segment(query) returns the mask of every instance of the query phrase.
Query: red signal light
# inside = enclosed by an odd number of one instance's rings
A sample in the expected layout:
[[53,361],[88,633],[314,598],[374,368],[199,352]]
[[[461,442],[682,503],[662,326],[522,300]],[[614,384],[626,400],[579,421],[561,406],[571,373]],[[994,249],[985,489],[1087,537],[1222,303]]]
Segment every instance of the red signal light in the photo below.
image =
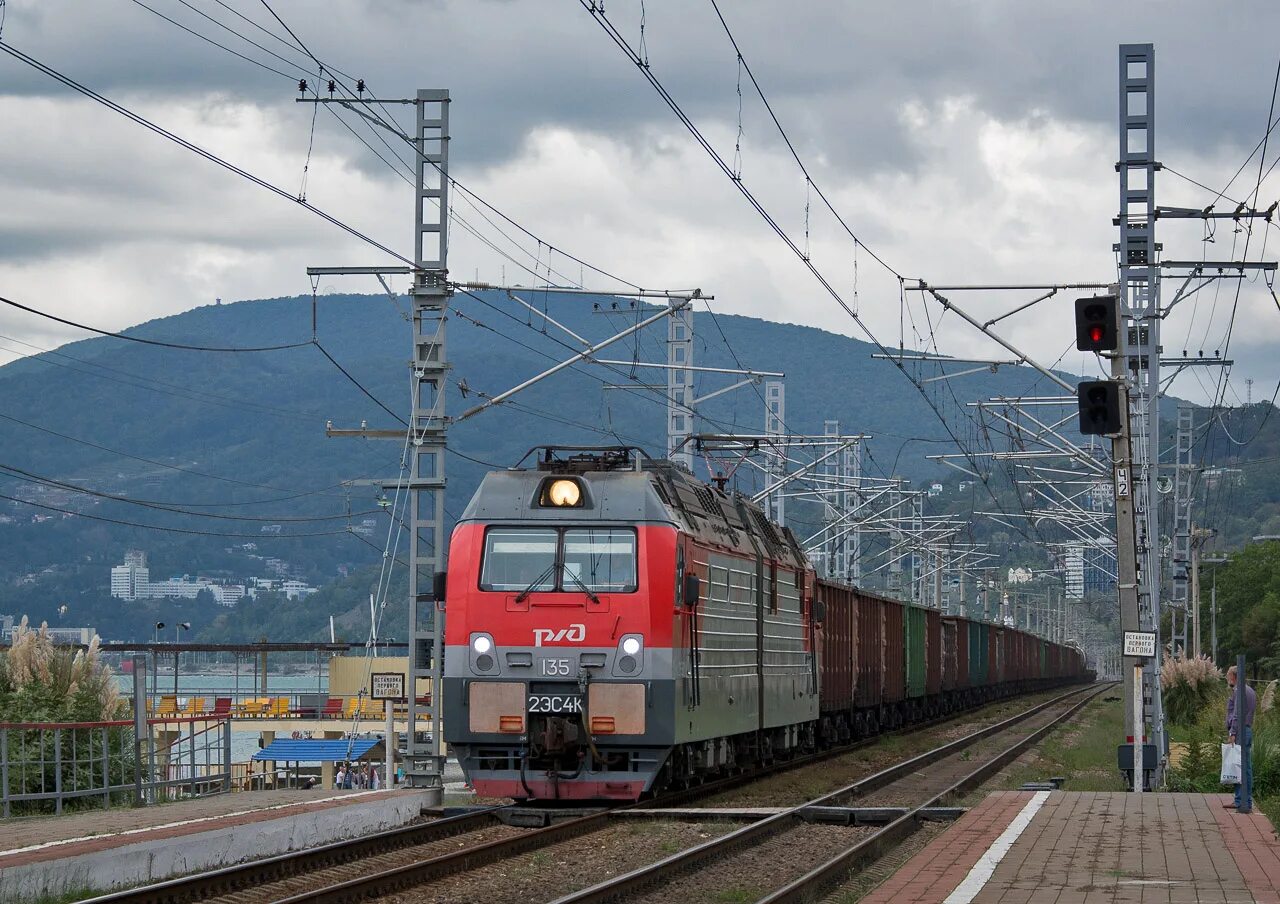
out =
[[1089,327],[1089,338],[1093,343],[1097,343],[1101,342],[1105,334],[1105,328],[1100,324],[1094,324]]

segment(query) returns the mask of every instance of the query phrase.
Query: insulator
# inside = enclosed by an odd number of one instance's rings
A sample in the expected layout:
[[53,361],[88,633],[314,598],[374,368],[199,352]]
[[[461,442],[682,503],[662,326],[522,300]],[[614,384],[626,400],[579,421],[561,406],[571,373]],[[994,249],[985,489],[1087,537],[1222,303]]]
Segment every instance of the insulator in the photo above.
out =
[[300,79],[298,83],[298,89],[300,93],[305,93],[308,87],[307,79]]
[[365,90],[365,83],[363,79],[358,79],[356,87],[358,94],[362,95]]
[[336,84],[335,80],[331,79],[328,82],[328,92],[331,96],[335,93],[336,89]]

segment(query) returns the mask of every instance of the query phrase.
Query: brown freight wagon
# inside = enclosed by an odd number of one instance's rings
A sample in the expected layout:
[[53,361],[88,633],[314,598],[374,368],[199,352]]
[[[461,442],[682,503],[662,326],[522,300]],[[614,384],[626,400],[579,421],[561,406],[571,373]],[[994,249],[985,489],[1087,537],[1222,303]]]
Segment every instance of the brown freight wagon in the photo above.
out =
[[1000,685],[1005,681],[1004,673],[1006,664],[1002,656],[1004,644],[1003,637],[1005,632],[1003,627],[992,625],[988,633],[988,666],[987,685],[994,687]]
[[894,601],[885,601],[881,608],[884,640],[883,647],[883,687],[882,700],[889,705],[901,703],[906,698],[906,666],[904,620],[904,605]]
[[[854,702],[858,708],[878,707],[883,699],[885,679],[885,645],[884,610],[887,605],[892,605],[900,611],[900,607],[874,596],[855,592],[856,610],[856,641]],[[899,616],[898,633],[894,638],[894,644],[900,652],[902,644],[901,624]]]
[[818,580],[816,589],[818,596],[825,605],[826,612],[822,623],[820,688],[822,712],[846,712],[853,709],[856,678],[858,600],[856,592],[850,587]]
[[926,659],[925,689],[928,696],[935,697],[941,694],[943,687],[943,669],[944,645],[942,641],[942,622],[941,613],[933,608],[925,611],[925,637]]
[[959,674],[958,643],[958,635],[960,628],[957,618],[942,617],[940,626],[942,659],[941,679],[943,692],[951,692],[961,687]]

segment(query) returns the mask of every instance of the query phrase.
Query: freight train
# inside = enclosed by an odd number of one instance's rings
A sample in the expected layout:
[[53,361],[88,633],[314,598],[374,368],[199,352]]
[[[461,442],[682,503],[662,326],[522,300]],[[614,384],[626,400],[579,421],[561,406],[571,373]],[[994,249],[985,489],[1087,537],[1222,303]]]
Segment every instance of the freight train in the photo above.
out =
[[635,800],[1004,697],[1086,678],[1082,652],[1014,629],[911,605],[818,577],[789,529],[770,521],[756,504],[631,447],[541,448],[530,451],[537,465],[487,473],[452,533],[446,586],[443,703],[445,739],[478,795],[526,800]]

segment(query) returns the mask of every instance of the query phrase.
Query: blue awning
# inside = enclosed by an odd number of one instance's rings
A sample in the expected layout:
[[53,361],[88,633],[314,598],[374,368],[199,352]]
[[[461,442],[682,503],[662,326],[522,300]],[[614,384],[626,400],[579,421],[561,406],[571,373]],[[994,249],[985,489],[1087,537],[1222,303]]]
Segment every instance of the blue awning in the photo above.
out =
[[252,759],[259,761],[266,760],[304,762],[336,762],[360,759],[375,747],[382,743],[381,739],[358,739],[351,741],[340,739],[278,739],[253,755]]

